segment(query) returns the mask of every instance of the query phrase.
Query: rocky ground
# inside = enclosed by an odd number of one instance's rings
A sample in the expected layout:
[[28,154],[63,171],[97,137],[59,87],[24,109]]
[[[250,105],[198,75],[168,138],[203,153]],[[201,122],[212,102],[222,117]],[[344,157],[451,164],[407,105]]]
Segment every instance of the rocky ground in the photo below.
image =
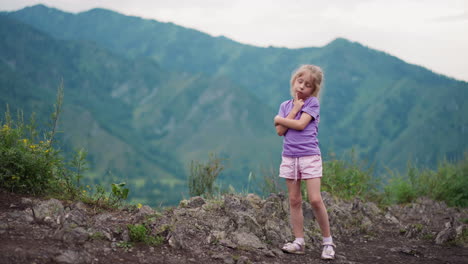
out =
[[[292,239],[288,218],[288,205],[286,197],[274,194],[264,200],[255,195],[240,196],[228,195],[216,200],[207,200],[197,197],[182,201],[178,207],[158,212],[147,206],[139,208],[131,207],[122,210],[104,211],[79,202],[70,202],[22,196],[0,190],[0,263],[212,263],[412,263],[468,263],[468,209],[448,208],[445,204],[427,199],[420,199],[414,203],[381,208],[372,203],[359,200],[343,201],[322,193],[328,209],[337,252],[337,258],[329,262],[320,260],[320,233],[309,204],[303,203],[305,217],[307,246],[306,255],[299,256],[282,253],[279,248],[283,243]],[[147,236],[153,238],[151,245],[141,242],[132,243],[132,232],[128,229],[129,224],[143,224],[152,233]]]

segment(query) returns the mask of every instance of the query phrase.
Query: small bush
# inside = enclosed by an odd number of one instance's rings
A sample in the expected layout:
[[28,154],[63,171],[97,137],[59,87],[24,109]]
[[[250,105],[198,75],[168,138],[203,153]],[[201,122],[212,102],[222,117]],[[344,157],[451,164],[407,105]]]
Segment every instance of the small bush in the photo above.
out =
[[210,154],[209,159],[206,163],[201,163],[197,161],[192,161],[190,168],[190,174],[188,178],[188,184],[189,192],[190,196],[203,196],[212,197],[216,188],[215,183],[218,176],[224,168],[222,161],[224,161],[216,156],[217,155]]
[[411,183],[400,176],[390,179],[389,184],[384,188],[387,198],[387,202],[392,204],[395,203],[409,203],[413,201],[417,198],[417,193]]
[[146,244],[154,246],[159,245],[160,245],[164,242],[164,238],[160,236],[151,236],[149,231],[144,224],[136,224],[134,225],[130,224],[126,226],[128,227],[129,233],[130,241],[135,242],[142,242]]
[[[13,192],[27,193],[36,195],[45,193],[57,185],[55,184],[60,177],[64,169],[62,158],[60,157],[59,152],[52,147],[56,128],[52,127],[50,132],[44,133],[43,138],[39,138],[39,132],[37,131],[34,114],[32,114],[29,124],[25,123],[22,111],[18,111],[16,120],[12,120],[8,105],[5,114],[4,121],[0,121],[0,187],[7,189]],[[52,124],[56,126],[62,98],[63,89],[61,86],[57,98],[57,103],[53,117]]]
[[267,196],[273,193],[275,194],[286,191],[286,185],[283,180],[279,177],[279,170],[272,167],[268,168],[270,169],[262,168],[263,182],[263,184],[261,184],[261,191],[263,194],[263,196]]
[[130,224],[128,225],[127,225],[129,232],[129,236],[131,241],[136,242],[144,242],[147,235],[147,230],[145,226],[141,224],[132,225]]
[[391,203],[406,203],[415,200],[417,197],[426,196],[432,199],[446,202],[449,206],[468,207],[468,154],[465,154],[464,159],[456,163],[452,163],[445,160],[438,167],[436,171],[425,169],[418,169],[409,163],[406,175],[402,176],[396,173],[390,172],[391,176],[389,183],[385,188],[385,199]]
[[[15,192],[37,195],[48,195],[60,199],[69,199],[74,200],[78,199],[90,204],[94,204],[108,208],[113,208],[121,205],[122,201],[127,198],[129,190],[124,187],[126,183],[112,184],[112,191],[108,195],[102,186],[96,185],[95,190],[89,185],[85,187],[80,184],[80,180],[87,169],[86,157],[87,153],[83,148],[77,151],[70,162],[65,162],[61,155],[60,151],[54,148],[56,130],[63,100],[63,84],[58,88],[57,99],[52,115],[50,126],[47,131],[41,133],[37,129],[33,112],[28,124],[24,122],[23,113],[19,111],[15,120],[11,117],[8,105],[3,119],[0,122],[0,187]],[[40,134],[44,135],[39,138]]]
[[376,197],[377,193],[377,181],[373,176],[373,172],[372,168],[367,166],[364,162],[358,160],[352,151],[348,160],[339,160],[333,159],[323,163],[323,167],[322,190],[329,192],[338,197],[345,199],[351,199],[355,197],[360,197],[364,199],[371,199]]

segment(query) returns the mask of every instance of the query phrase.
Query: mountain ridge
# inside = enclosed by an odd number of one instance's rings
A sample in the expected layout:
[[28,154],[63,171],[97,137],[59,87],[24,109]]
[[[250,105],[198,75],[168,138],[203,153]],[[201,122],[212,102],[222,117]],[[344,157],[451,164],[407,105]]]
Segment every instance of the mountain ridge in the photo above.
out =
[[[29,24],[56,39],[65,39],[95,43],[99,47],[131,61],[141,59],[151,61],[164,70],[160,77],[166,80],[177,90],[177,81],[171,78],[192,80],[192,76],[204,76],[213,82],[199,81],[197,91],[202,92],[201,86],[220,85],[231,87],[236,91],[224,90],[227,96],[241,100],[252,97],[248,104],[239,103],[237,108],[232,105],[224,109],[227,118],[231,109],[244,116],[242,108],[248,108],[246,117],[251,117],[250,126],[243,126],[239,133],[254,127],[268,142],[256,145],[255,150],[260,153],[274,151],[279,155],[280,138],[274,139],[271,121],[280,102],[289,99],[289,73],[300,64],[309,63],[320,65],[325,70],[325,83],[321,99],[322,119],[319,138],[325,158],[334,153],[340,156],[354,148],[359,157],[374,162],[379,169],[378,174],[385,172],[385,167],[404,170],[408,161],[416,161],[414,165],[434,168],[439,161],[445,159],[459,159],[468,148],[467,135],[468,131],[467,108],[466,104],[468,84],[433,72],[420,66],[407,63],[397,57],[339,37],[325,46],[294,49],[267,47],[258,47],[238,43],[227,38],[213,37],[207,34],[173,24],[127,16],[111,11],[82,12],[74,15],[48,13],[47,7],[42,6],[36,9],[26,9],[2,14]],[[151,105],[138,106],[142,101],[134,101],[135,111],[133,115],[139,118],[133,125],[141,130],[142,142],[154,141],[154,148],[171,149],[171,144],[183,144],[184,140],[194,149],[197,145],[189,135],[181,135],[163,143],[156,141],[154,130],[149,124],[171,124],[171,119],[164,119],[162,113],[172,113],[170,107],[162,112],[154,112],[154,117],[138,114],[145,109],[151,109]],[[213,136],[216,140],[226,135],[239,139],[238,132],[231,123],[229,129]],[[120,90],[114,87],[113,94],[117,96],[121,93],[121,100],[135,100],[133,94],[122,92],[126,89],[123,85]],[[191,98],[184,95],[183,110],[190,112]],[[224,99],[220,97],[206,105],[209,109],[218,109],[215,105]],[[141,99],[152,94],[139,91]],[[173,93],[162,93],[167,98],[173,100]],[[233,142],[231,146],[239,150],[241,145]],[[151,77],[151,73],[147,72],[143,80]],[[245,176],[249,174],[247,168],[242,170]],[[192,124],[194,128],[200,129],[200,125]],[[186,155],[181,148],[178,154]],[[228,142],[218,141],[222,146]],[[186,156],[195,157],[201,153]],[[109,13],[113,18],[107,20]],[[106,16],[97,16],[101,12]],[[200,95],[193,93],[194,98]],[[274,148],[268,145],[276,144]]]
[[[75,148],[84,147],[89,150],[92,171],[89,175],[93,181],[99,181],[98,174],[106,182],[120,178],[127,181],[134,191],[133,198],[153,197],[155,201],[177,202],[185,191],[185,182],[189,160],[202,160],[210,152],[216,152],[233,165],[224,171],[223,177],[239,189],[244,184],[233,179],[257,169],[254,161],[245,158],[256,151],[252,141],[261,142],[264,150],[277,150],[261,152],[255,156],[260,160],[273,160],[273,153],[279,152],[279,145],[269,144],[278,138],[268,128],[270,124],[268,107],[259,105],[258,100],[233,84],[227,78],[165,72],[153,60],[121,58],[91,43],[78,41],[56,40],[29,26],[1,15],[0,35],[5,39],[1,43],[0,61],[14,61],[18,68],[16,72],[22,76],[14,77],[11,71],[1,79],[2,106],[9,104],[14,111],[24,106],[26,113],[37,112],[45,120],[44,114],[54,96],[56,87],[50,80],[63,77],[65,81],[64,117],[60,120],[64,131],[64,149],[68,152]],[[8,82],[20,80],[28,80],[41,85],[25,84],[10,88]],[[42,94],[45,89],[48,94],[35,99],[38,104],[26,99],[30,95]],[[176,187],[167,198],[162,191],[164,185]],[[232,134],[236,124],[243,128],[242,133]],[[217,134],[229,135],[221,145]],[[148,183],[138,189],[134,184],[143,180]],[[17,91],[17,96],[7,96],[9,91]],[[261,116],[251,115],[254,110]],[[49,77],[49,82],[44,82],[45,76]],[[33,72],[35,76],[29,76],[27,72]],[[150,195],[159,190],[159,194]]]

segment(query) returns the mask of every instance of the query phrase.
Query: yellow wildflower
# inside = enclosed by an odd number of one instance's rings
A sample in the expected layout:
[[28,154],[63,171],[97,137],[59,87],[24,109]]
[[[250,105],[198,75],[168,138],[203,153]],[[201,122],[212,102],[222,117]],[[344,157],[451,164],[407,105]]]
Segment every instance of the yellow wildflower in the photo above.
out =
[[6,131],[7,131],[11,128],[7,125],[5,123],[3,126],[3,130]]
[[28,140],[29,139],[24,139],[22,140],[24,144],[27,144]]
[[47,149],[46,148],[45,153],[48,153],[49,151],[49,149]]
[[86,190],[82,190],[83,193],[86,193]]
[[137,206],[138,209],[142,208],[142,204],[140,203],[138,203]]

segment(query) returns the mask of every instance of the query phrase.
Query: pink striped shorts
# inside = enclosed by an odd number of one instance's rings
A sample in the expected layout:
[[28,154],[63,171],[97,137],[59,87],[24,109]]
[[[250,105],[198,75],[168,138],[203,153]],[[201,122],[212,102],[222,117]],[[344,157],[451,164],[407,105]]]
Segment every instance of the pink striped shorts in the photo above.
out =
[[307,156],[295,158],[282,156],[282,162],[280,166],[280,171],[279,176],[283,178],[297,180],[302,180],[322,177],[322,161],[320,155],[314,155],[310,156]]

